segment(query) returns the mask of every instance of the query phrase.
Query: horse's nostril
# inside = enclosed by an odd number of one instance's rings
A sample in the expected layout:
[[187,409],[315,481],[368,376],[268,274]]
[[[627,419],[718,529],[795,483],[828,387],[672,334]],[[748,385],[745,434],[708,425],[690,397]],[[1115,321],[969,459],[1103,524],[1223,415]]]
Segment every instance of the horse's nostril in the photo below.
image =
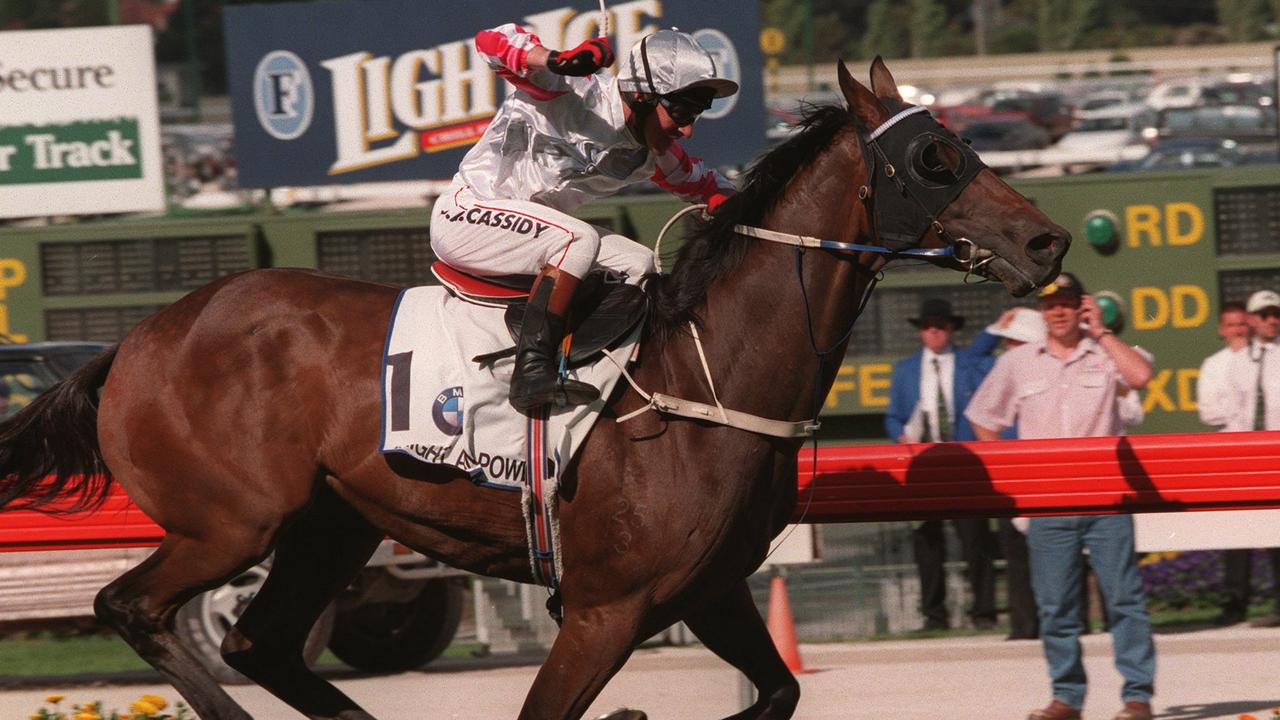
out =
[[1026,251],[1028,255],[1035,256],[1054,255],[1060,245],[1064,247],[1065,243],[1064,238],[1060,235],[1053,232],[1044,232],[1031,239],[1026,245]]

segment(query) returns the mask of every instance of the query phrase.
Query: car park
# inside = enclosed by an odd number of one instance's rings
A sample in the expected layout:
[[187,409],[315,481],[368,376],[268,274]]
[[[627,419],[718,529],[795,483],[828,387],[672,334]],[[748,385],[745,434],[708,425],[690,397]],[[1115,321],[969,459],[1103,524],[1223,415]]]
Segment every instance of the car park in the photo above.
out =
[[1071,105],[1063,94],[1049,92],[1019,94],[998,100],[991,105],[991,111],[996,113],[1020,112],[1025,114],[1031,122],[1047,130],[1051,139],[1055,141],[1070,131],[1073,119]]
[[1156,171],[1220,167],[1233,167],[1248,162],[1248,157],[1236,142],[1231,140],[1203,138],[1167,140],[1154,146],[1149,153],[1139,159],[1115,164],[1107,168],[1108,171]]
[[1219,104],[1169,108],[1157,112],[1153,128],[1146,133],[1147,141],[1193,138],[1208,138],[1233,140],[1241,145],[1272,144],[1276,142],[1276,115],[1272,108],[1249,104]]
[[1059,149],[1077,151],[1097,151],[1113,149],[1143,143],[1142,130],[1154,122],[1155,114],[1147,105],[1139,103],[1127,103],[1079,113],[1071,131],[1062,137],[1054,146]]
[[994,115],[968,123],[961,134],[975,151],[1040,149],[1046,147],[1051,143],[1048,131],[1036,125],[1020,114],[1011,113],[1002,115]]

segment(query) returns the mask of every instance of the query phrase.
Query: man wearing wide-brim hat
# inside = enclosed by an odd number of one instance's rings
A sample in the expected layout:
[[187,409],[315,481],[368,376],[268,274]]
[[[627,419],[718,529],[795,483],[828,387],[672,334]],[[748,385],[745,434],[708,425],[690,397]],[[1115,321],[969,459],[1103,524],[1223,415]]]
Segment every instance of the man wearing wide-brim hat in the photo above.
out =
[[[964,326],[965,318],[955,313],[949,300],[929,297],[922,302],[919,312],[907,321],[918,329],[922,350],[895,364],[890,389],[890,404],[884,421],[889,438],[901,442],[972,440],[977,439],[963,413],[964,408],[993,363],[991,354],[1000,339],[984,330],[969,348],[957,348],[952,342],[953,333]],[[967,565],[967,577],[972,589],[973,605],[968,611],[973,625],[984,630],[995,626],[994,539],[985,518],[953,520]],[[913,533],[914,553],[921,584],[921,608],[925,630],[938,630],[950,627],[946,602],[944,562],[947,556],[942,520],[929,520],[918,524]]]

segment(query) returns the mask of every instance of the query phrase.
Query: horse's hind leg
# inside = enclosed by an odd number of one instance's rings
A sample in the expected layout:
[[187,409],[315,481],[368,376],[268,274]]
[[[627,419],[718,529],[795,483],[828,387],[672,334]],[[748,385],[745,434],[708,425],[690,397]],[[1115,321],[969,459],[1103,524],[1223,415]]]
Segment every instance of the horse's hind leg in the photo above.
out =
[[328,488],[322,486],[312,506],[281,534],[268,578],[222,643],[222,654],[227,663],[308,717],[318,720],[372,720],[371,716],[325,680],[314,674],[305,664],[302,650],[313,624],[336,594],[353,580],[383,536]]
[[685,619],[688,626],[703,643],[720,657],[743,672],[758,690],[759,698],[753,706],[725,720],[785,720],[792,717],[798,702],[800,693],[799,685],[781,658],[753,601],[747,584],[744,579],[718,599]]
[[173,631],[175,613],[188,600],[200,592],[217,586],[261,560],[267,544],[265,537],[242,538],[243,542],[225,536],[212,540],[198,540],[170,533],[165,537],[156,551],[140,564],[103,588],[95,598],[95,612],[104,623],[114,628],[141,657],[162,673],[203,720],[245,720],[252,717],[232,699],[179,641]]

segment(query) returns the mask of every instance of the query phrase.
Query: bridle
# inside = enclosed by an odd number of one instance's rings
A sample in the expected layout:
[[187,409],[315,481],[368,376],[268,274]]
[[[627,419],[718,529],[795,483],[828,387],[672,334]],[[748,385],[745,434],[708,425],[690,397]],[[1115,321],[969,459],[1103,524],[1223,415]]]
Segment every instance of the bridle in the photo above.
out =
[[[867,207],[876,245],[842,242],[743,225],[732,227],[736,234],[796,247],[796,268],[804,304],[809,343],[818,360],[811,419],[797,422],[766,419],[724,408],[717,396],[696,323],[690,322],[691,332],[715,405],[644,391],[626,370],[626,361],[606,352],[606,356],[618,366],[627,382],[647,401],[645,405],[616,419],[620,423],[651,409],[660,413],[709,421],[777,438],[811,438],[820,425],[817,418],[823,399],[819,394],[823,375],[831,354],[849,338],[882,272],[873,269],[847,331],[825,350],[818,348],[802,264],[806,248],[856,253],[874,253],[887,261],[898,258],[956,258],[969,275],[986,276],[981,272],[996,255],[965,238],[956,238],[947,233],[937,218],[986,166],[970,148],[934,120],[925,107],[911,107],[899,112],[859,141],[867,164],[867,183],[858,189],[858,197]],[[958,168],[942,167],[927,158],[924,143],[942,143],[961,155]],[[673,215],[659,233],[654,248],[655,269],[661,273],[661,241],[668,231],[685,215],[705,209],[705,205],[691,205]],[[928,249],[915,247],[931,228],[948,246]],[[899,173],[898,164],[908,169]]]
[[[985,267],[997,257],[992,251],[979,247],[971,240],[949,234],[938,219],[946,208],[986,166],[971,148],[937,122],[924,106],[914,106],[897,113],[866,136],[858,135],[867,168],[867,183],[858,188],[858,198],[867,208],[875,244],[849,243],[793,234],[744,225],[735,225],[733,229],[738,234],[778,243],[810,248],[877,254],[886,259],[955,259],[966,272],[965,281],[972,275],[985,278]],[[933,143],[945,145],[957,153],[961,160],[956,171],[936,164],[929,166],[926,154]],[[940,248],[918,248],[918,244],[930,229],[947,245]]]

